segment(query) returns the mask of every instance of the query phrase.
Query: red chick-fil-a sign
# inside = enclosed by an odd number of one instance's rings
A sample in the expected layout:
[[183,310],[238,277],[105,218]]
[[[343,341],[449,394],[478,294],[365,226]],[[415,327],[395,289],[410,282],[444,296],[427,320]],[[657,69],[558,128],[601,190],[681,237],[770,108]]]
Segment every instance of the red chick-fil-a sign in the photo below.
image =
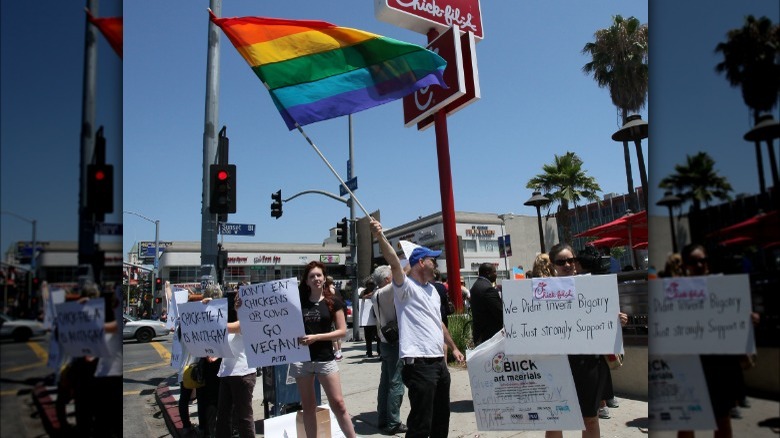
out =
[[484,37],[479,0],[375,0],[375,15],[379,20],[426,35],[431,27],[435,27],[438,31],[442,32],[453,25],[457,26],[463,31],[470,31],[474,33],[475,38],[480,39]]

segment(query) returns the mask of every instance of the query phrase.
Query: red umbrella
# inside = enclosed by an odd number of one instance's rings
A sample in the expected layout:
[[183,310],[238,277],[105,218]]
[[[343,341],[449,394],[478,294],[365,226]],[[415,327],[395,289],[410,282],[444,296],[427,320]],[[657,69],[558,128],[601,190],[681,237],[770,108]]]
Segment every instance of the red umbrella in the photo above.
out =
[[[626,239],[628,246],[633,248],[634,244],[634,240],[647,241],[648,237],[647,214],[646,209],[638,213],[630,213],[610,222],[590,229],[576,235],[574,237],[597,237],[601,238],[612,237]],[[633,252],[631,252],[632,264],[635,264],[633,260]]]
[[776,209],[768,213],[760,213],[746,220],[721,229],[709,235],[710,237],[715,236],[726,236],[738,234],[742,236],[765,240],[769,238],[775,239],[780,237],[780,215]]
[[754,239],[750,237],[743,236],[740,236],[732,238],[719,242],[719,245],[727,247],[732,246],[738,246],[749,245],[753,243]]
[[633,248],[634,249],[647,249],[648,245],[648,242],[646,241],[642,242],[640,242],[634,245]]
[[620,237],[604,237],[585,243],[588,245],[598,248],[604,247],[611,248],[617,246],[624,246],[628,244],[627,240]]

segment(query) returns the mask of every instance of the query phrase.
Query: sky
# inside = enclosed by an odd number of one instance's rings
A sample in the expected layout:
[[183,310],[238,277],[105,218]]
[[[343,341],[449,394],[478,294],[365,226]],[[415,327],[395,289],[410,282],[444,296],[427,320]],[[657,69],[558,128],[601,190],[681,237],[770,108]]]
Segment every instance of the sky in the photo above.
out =
[[[535,0],[520,2],[481,2],[485,38],[476,45],[482,99],[447,118],[455,211],[535,215],[535,210],[522,205],[532,194],[525,184],[558,154],[574,151],[583,159],[586,172],[598,180],[603,194],[627,192],[622,146],[610,137],[620,127],[619,116],[607,93],[580,69],[590,59],[580,51],[598,29],[610,26],[612,15],[634,16],[653,26],[650,31],[650,97],[640,116],[649,123],[651,137],[642,142],[651,188],[687,155],[705,148],[716,161],[718,170],[731,181],[736,193],[758,192],[753,146],[741,139],[751,120],[739,93],[713,67],[719,60],[713,49],[730,28],[741,27],[745,14],[780,16],[777,2],[760,0],[718,1],[718,7],[702,7],[703,2],[654,1],[648,12],[647,0],[608,0],[589,2]],[[99,41],[99,86],[98,99],[117,95],[105,73],[122,67],[122,126],[108,132],[122,131],[122,155],[124,192],[107,222],[124,222],[124,257],[135,242],[154,240],[155,225],[122,209],[159,221],[161,241],[200,239],[208,1],[181,0],[161,2],[138,0],[124,4],[124,61],[120,61],[103,40]],[[83,52],[83,7],[52,1],[46,11],[34,11],[24,2],[2,3],[2,208],[38,220],[38,240],[75,240],[77,175]],[[255,237],[224,237],[227,242],[321,242],[349,210],[342,203],[321,195],[304,195],[284,204],[282,218],[270,217],[271,194],[281,189],[284,200],[304,190],[322,190],[338,194],[338,180],[297,131],[288,131],[263,85],[221,33],[218,128],[226,126],[230,144],[230,162],[238,166],[238,213],[230,215],[229,222],[257,225]],[[441,210],[434,129],[404,128],[400,100],[353,115],[355,195],[370,213],[380,209],[383,226],[391,228]],[[221,16],[263,16],[299,19],[320,19],[424,46],[426,36],[375,19],[373,3],[359,0],[276,2],[234,0],[223,4]],[[349,138],[347,116],[305,126],[305,130],[345,180]],[[10,17],[37,13],[58,36],[59,50],[33,56],[47,40]],[[29,239],[30,225],[5,214],[2,219],[2,250],[14,241]],[[634,186],[641,185],[636,154],[631,146]],[[652,204],[664,195],[658,190],[650,193],[651,214],[666,215]],[[100,15],[108,16],[113,2],[103,0]]]
[[[0,11],[0,210],[13,214],[0,214],[0,248],[3,258],[9,246],[18,241],[29,241],[32,237],[32,224],[13,215],[36,221],[36,237],[38,241],[78,241],[78,199],[85,29],[86,17],[85,2],[47,0],[31,2],[1,2]],[[121,86],[122,60],[98,32],[95,119],[94,130],[103,125],[106,141],[106,162],[115,166],[114,175],[114,213],[106,215],[105,223],[121,223],[122,141]],[[122,16],[121,0],[101,0],[93,14],[98,17]],[[100,236],[103,241],[119,241],[118,237]]]
[[[743,27],[745,16],[752,14],[757,18],[765,15],[776,25],[780,20],[780,2],[759,0],[733,1],[719,0],[704,8],[700,7],[700,2],[678,2],[664,1],[651,3],[651,18],[658,17],[658,22],[663,24],[663,32],[650,32],[650,113],[652,120],[649,126],[653,146],[650,150],[649,170],[649,186],[657,188],[661,179],[674,172],[674,165],[685,162],[686,155],[693,155],[700,151],[706,151],[715,161],[715,169],[731,183],[734,189],[732,196],[743,193],[756,195],[759,191],[754,143],[745,141],[742,136],[752,128],[754,118],[742,98],[740,88],[731,88],[725,74],[715,72],[715,66],[723,60],[723,54],[714,52],[718,43],[727,41],[727,30]],[[771,174],[766,145],[762,144],[766,187],[771,187]],[[653,201],[650,213],[663,214]],[[780,120],[780,114],[776,106],[773,112],[775,120]],[[656,201],[663,196],[663,190],[657,190]],[[777,152],[779,142],[775,140],[774,147]]]

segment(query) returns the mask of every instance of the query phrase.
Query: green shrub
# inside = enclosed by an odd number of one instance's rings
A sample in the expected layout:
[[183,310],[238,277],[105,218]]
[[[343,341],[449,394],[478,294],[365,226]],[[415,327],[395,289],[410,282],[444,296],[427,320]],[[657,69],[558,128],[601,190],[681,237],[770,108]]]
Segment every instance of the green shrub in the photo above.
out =
[[[467,348],[474,348],[471,329],[472,319],[471,314],[460,314],[456,313],[448,316],[448,328],[454,342],[458,348],[464,355]],[[452,360],[451,352],[449,352],[448,363]]]

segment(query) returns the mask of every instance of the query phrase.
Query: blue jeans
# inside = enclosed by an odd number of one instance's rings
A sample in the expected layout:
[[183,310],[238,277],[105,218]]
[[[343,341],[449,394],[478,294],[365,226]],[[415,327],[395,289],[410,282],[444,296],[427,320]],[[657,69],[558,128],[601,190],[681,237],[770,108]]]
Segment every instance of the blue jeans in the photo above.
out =
[[450,409],[450,393],[451,377],[446,363],[443,358],[438,361],[430,363],[423,363],[405,364],[402,371],[403,382],[408,389],[411,410],[407,419],[408,432],[405,438],[416,437],[427,437],[436,438],[448,436]]
[[394,428],[401,423],[400,414],[400,407],[403,399],[404,391],[404,386],[401,375],[401,371],[403,367],[402,363],[399,359],[399,345],[381,342],[380,355],[382,360],[380,381],[378,391],[377,400],[378,426],[381,428]]

